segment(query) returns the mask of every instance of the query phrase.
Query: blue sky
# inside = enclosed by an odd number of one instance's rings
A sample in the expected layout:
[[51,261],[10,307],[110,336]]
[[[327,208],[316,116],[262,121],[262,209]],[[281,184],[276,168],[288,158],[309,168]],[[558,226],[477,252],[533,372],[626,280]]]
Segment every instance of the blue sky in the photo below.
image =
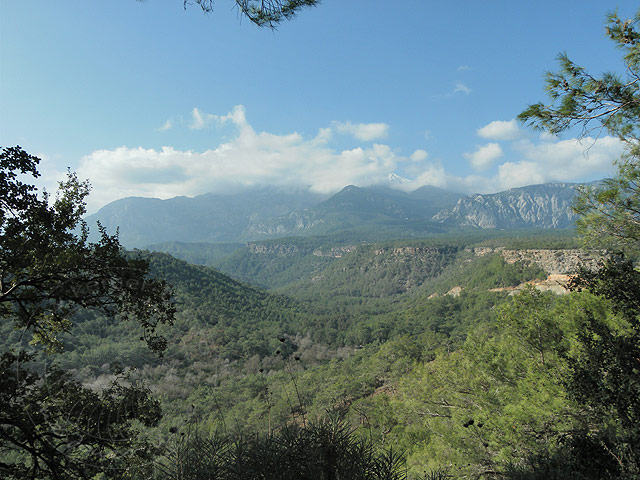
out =
[[556,67],[555,58],[562,51],[592,72],[621,71],[620,54],[604,34],[605,13],[617,5],[623,18],[635,14],[636,2],[568,1],[517,2],[502,0],[443,2],[426,1],[326,0],[272,32],[240,18],[230,0],[217,0],[213,14],[203,15],[196,5],[183,9],[182,0],[32,1],[0,0],[0,145],[17,145],[43,158],[41,183],[51,188],[68,167],[93,183],[89,211],[128,195],[168,197],[234,189],[241,185],[266,184],[308,186],[320,192],[333,192],[348,184],[367,185],[389,182],[390,173],[405,179],[392,184],[407,190],[428,184],[466,192],[489,192],[532,183],[593,180],[613,173],[612,162],[623,150],[618,140],[607,137],[579,142],[570,133],[558,139],[530,131],[512,121],[528,104],[545,99],[543,73]]

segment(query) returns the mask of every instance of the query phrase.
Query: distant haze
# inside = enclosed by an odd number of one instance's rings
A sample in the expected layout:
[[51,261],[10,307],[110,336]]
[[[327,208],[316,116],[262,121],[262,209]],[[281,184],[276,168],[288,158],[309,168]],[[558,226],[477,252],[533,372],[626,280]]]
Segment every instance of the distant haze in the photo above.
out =
[[362,188],[351,185],[332,196],[319,194],[310,190],[269,187],[254,187],[230,194],[206,194],[194,197],[177,197],[165,200],[151,198],[129,197],[111,203],[86,219],[95,237],[97,220],[112,234],[119,228],[120,239],[125,248],[142,247],[163,242],[190,242],[233,243],[290,236],[328,236],[336,240],[365,241],[429,236],[463,228],[491,229],[572,228],[574,219],[571,204],[575,191],[575,184],[544,184],[513,189],[495,194],[466,196],[436,187],[426,186],[407,192],[382,186]]

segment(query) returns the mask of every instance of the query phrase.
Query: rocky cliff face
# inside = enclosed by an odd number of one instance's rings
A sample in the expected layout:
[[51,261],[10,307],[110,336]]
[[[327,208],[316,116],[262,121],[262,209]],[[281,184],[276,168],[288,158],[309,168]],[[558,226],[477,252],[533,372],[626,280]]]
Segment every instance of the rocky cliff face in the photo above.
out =
[[490,254],[499,254],[509,263],[521,262],[526,263],[535,263],[545,270],[549,275],[568,274],[575,273],[580,266],[591,268],[595,268],[605,252],[597,251],[588,251],[577,249],[556,250],[548,249],[536,249],[516,250],[500,248],[472,248],[473,253],[478,256]]
[[310,253],[307,249],[301,249],[298,245],[284,243],[270,244],[263,244],[250,242],[246,244],[248,252],[252,254],[260,254],[264,255],[269,254],[281,256],[285,256],[297,254],[306,254]]
[[[489,247],[476,247],[467,250],[477,256],[483,256],[493,254],[499,254],[509,263],[521,262],[537,264],[550,275],[569,274],[576,272],[579,267],[596,268],[605,253],[601,251],[589,251],[578,249],[509,249],[502,247],[493,248]],[[350,245],[327,247],[304,247],[293,243],[281,242],[258,243],[250,242],[246,244],[249,253],[259,255],[274,255],[279,256],[302,255],[312,255],[318,257],[328,257],[338,259],[349,253],[358,251],[358,245]],[[385,263],[392,262],[419,261],[427,259],[432,260],[440,255],[452,255],[454,250],[447,247],[415,246],[376,247],[371,252],[374,258],[386,258]],[[362,246],[366,251],[367,247]]]
[[[359,245],[333,248],[330,252],[337,257],[326,268],[309,278],[310,282],[323,291],[356,297],[381,297],[402,294],[422,285],[427,280],[437,277],[445,268],[456,260],[458,248],[449,246],[434,247],[430,246],[404,246]],[[344,255],[341,259],[337,255]]]
[[250,254],[265,255],[287,256],[296,255],[312,255],[318,257],[340,258],[348,253],[356,251],[357,245],[351,245],[328,247],[321,247],[317,248],[300,246],[292,243],[281,242],[258,243],[250,242],[246,244],[247,250]]
[[534,228],[569,228],[573,226],[575,215],[571,208],[577,185],[565,183],[556,183],[516,188],[494,194],[476,194],[461,198],[453,208],[442,210],[434,216],[433,220],[444,224],[462,226],[468,226],[486,229]]
[[445,252],[449,253],[450,250],[445,247],[440,247],[403,246],[399,247],[385,247],[376,249],[373,251],[374,255],[387,255],[391,257],[398,257],[413,256],[421,258],[426,257]]
[[313,256],[337,258],[340,258],[346,254],[356,251],[357,247],[356,245],[346,245],[348,246],[343,246],[327,248],[320,248],[313,250]]
[[323,224],[325,220],[321,218],[317,218],[307,209],[291,212],[288,215],[271,218],[261,221],[257,221],[247,226],[241,235],[241,239],[248,239],[267,238],[290,235],[300,234]]

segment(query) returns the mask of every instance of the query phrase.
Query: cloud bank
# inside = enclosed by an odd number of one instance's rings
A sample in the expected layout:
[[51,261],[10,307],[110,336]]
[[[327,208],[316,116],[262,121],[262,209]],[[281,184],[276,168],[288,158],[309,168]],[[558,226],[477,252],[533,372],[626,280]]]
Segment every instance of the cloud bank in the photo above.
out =
[[[167,146],[157,149],[124,146],[110,150],[97,150],[83,158],[77,170],[79,178],[89,178],[93,186],[88,205],[89,213],[111,201],[128,196],[167,198],[182,195],[191,196],[209,192],[229,192],[244,186],[263,185],[306,187],[318,192],[332,193],[350,184],[365,186],[389,183],[404,190],[412,190],[424,185],[431,185],[463,192],[490,192],[518,186],[551,181],[579,181],[590,175],[604,175],[611,172],[611,162],[623,152],[623,145],[616,138],[584,139],[581,143],[575,139],[559,140],[554,137],[526,138],[513,121],[494,121],[476,131],[481,138],[495,140],[463,155],[477,173],[461,176],[447,172],[440,160],[431,158],[427,151],[419,149],[405,156],[390,146],[379,141],[388,137],[390,127],[385,123],[355,124],[348,122],[334,122],[328,127],[320,128],[314,137],[306,138],[295,132],[282,135],[255,131],[248,121],[244,107],[238,106],[225,115],[214,115],[194,108],[186,128],[201,129],[208,125],[232,124],[236,132],[232,139],[202,152],[180,150]],[[339,150],[330,145],[335,135],[348,135],[354,139],[356,146]],[[405,178],[394,183],[398,176]]]
[[498,143],[489,143],[485,145],[477,147],[476,151],[472,153],[467,153],[463,155],[469,159],[475,170],[484,170],[491,166],[493,162],[504,155],[502,149]]
[[477,134],[481,137],[486,139],[503,141],[508,140],[514,140],[520,137],[522,134],[517,124],[515,119],[508,121],[494,121],[477,130]]
[[335,129],[338,133],[351,135],[356,139],[363,141],[369,141],[386,138],[388,134],[389,126],[383,123],[353,124],[350,122],[343,123],[337,122],[333,123]]

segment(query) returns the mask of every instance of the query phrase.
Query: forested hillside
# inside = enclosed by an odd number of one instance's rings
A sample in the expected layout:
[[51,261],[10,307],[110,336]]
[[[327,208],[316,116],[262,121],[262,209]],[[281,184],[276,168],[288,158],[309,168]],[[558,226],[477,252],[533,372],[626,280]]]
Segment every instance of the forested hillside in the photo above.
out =
[[[158,434],[170,440],[173,430],[185,433],[185,423],[197,418],[198,424],[237,435],[247,431],[265,432],[285,425],[294,419],[297,423],[336,414],[353,426],[364,423],[376,442],[398,444],[413,456],[414,450],[396,413],[405,408],[396,393],[415,375],[417,366],[436,359],[441,351],[454,351],[462,345],[469,331],[494,322],[496,306],[509,300],[507,293],[487,291],[493,287],[509,287],[545,275],[536,265],[509,264],[498,255],[477,256],[462,246],[394,242],[343,250],[328,246],[322,251],[341,253],[317,275],[286,285],[288,297],[271,294],[235,281],[207,267],[191,265],[164,254],[133,253],[150,261],[150,273],[174,285],[177,311],[173,325],[158,329],[169,340],[163,358],[157,357],[138,342],[138,327],[128,323],[115,323],[100,315],[84,314],[76,318],[74,329],[59,338],[65,350],[58,358],[58,364],[95,389],[115,379],[115,369],[126,369],[131,380],[144,381],[161,401],[164,414]],[[4,325],[7,349],[20,338],[18,333],[11,333],[10,325]],[[461,294],[446,294],[454,285],[461,288]]]

